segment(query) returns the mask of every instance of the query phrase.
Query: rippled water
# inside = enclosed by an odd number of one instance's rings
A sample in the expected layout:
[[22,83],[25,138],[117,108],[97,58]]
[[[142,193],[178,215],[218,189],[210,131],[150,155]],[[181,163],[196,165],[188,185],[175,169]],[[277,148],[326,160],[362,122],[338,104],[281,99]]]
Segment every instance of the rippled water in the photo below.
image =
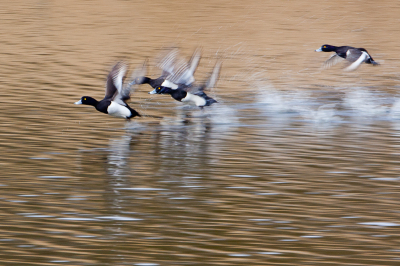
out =
[[[400,6],[398,1],[373,2],[369,1],[261,1],[233,2],[159,1],[145,2],[119,1],[19,1],[3,5],[0,45],[2,56],[0,121],[1,151],[0,210],[0,265],[398,265],[400,260],[399,158],[400,152],[399,38],[398,30]],[[220,102],[202,111],[171,100],[169,96],[149,95],[150,87],[142,86],[134,93],[131,105],[144,116],[128,122],[96,112],[92,107],[72,105],[83,95],[103,98],[105,77],[112,64],[121,59],[128,61],[133,69],[149,57],[152,77],[160,74],[154,63],[162,48],[178,44],[186,57],[200,44],[205,54],[195,75],[200,82],[214,65],[216,58],[224,58],[221,77],[216,88],[209,93]],[[355,72],[343,72],[340,65],[324,71],[320,66],[330,55],[313,51],[325,43],[365,47],[381,65],[376,67],[364,65]]]

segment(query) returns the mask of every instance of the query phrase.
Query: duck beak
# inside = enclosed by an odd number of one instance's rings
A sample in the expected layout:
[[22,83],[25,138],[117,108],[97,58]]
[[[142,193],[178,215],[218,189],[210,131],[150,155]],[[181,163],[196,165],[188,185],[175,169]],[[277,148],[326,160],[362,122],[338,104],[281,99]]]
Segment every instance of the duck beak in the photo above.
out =
[[76,105],[82,104],[82,101],[80,100],[76,102],[73,104],[78,104]]
[[315,52],[322,52],[321,46],[320,48],[315,50]]
[[149,92],[149,94],[157,94],[157,92],[155,88],[154,90]]

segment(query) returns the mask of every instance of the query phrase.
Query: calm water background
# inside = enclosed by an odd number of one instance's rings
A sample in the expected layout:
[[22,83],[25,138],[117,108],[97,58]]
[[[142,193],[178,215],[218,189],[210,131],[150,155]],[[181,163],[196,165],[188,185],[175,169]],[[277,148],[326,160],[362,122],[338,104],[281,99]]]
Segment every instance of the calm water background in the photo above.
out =
[[[17,1],[10,3],[2,0],[1,10],[0,47],[2,62],[0,86],[1,179],[0,184],[0,265],[400,265],[399,157],[400,153],[400,60],[400,1],[223,1]],[[178,45],[186,57],[200,44],[204,55],[196,76],[201,82],[219,57],[225,58],[219,84],[210,94],[220,102],[203,112],[173,101],[167,96],[149,95],[150,87],[140,86],[134,94],[130,105],[145,116],[128,122],[96,112],[93,107],[72,105],[83,95],[103,98],[106,73],[117,60],[127,60],[133,70],[149,57],[152,77],[161,73],[153,64],[163,47]],[[376,68],[365,64],[355,72],[343,72],[340,65],[326,71],[319,67],[331,54],[313,52],[324,43],[336,45],[352,45],[366,48],[381,65]]]

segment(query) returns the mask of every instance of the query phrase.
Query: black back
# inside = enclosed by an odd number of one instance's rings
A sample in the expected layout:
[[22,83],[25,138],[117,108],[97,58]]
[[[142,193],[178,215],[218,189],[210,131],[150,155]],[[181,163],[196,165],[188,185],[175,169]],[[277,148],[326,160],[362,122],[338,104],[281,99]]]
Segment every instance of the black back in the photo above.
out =
[[346,58],[347,56],[347,54],[346,54],[349,49],[355,49],[354,47],[348,46],[340,46],[342,47],[337,47],[335,51],[337,54],[339,56],[343,58]]
[[187,92],[186,91],[182,89],[178,89],[174,90],[170,89],[169,95],[170,93],[171,97],[178,101],[180,101],[187,96]]
[[108,114],[108,113],[107,109],[110,104],[111,104],[111,100],[108,100],[104,99],[102,100],[96,105],[95,106],[96,110],[97,110],[106,114]]

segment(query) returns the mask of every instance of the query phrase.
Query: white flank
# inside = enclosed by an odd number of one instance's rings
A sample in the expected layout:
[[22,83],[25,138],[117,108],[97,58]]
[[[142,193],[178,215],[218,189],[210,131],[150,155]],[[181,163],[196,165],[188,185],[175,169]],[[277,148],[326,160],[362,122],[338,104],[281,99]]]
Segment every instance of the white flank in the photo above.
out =
[[[362,52],[362,53],[360,57],[354,62],[349,66],[346,69],[345,67],[345,71],[352,71],[358,68],[361,64],[362,63],[369,57],[368,53],[367,53],[363,51]],[[350,54],[349,51],[347,52],[348,56]]]
[[112,101],[110,105],[108,106],[107,110],[109,115],[113,116],[118,117],[126,118],[130,116],[131,114],[130,110],[126,107],[119,104],[113,101]]
[[161,85],[161,86],[170,88],[174,90],[178,88],[178,85],[168,80],[165,80]]
[[192,102],[197,106],[205,106],[206,102],[207,101],[203,98],[199,96],[189,93],[187,93],[187,96],[180,101],[185,102]]

